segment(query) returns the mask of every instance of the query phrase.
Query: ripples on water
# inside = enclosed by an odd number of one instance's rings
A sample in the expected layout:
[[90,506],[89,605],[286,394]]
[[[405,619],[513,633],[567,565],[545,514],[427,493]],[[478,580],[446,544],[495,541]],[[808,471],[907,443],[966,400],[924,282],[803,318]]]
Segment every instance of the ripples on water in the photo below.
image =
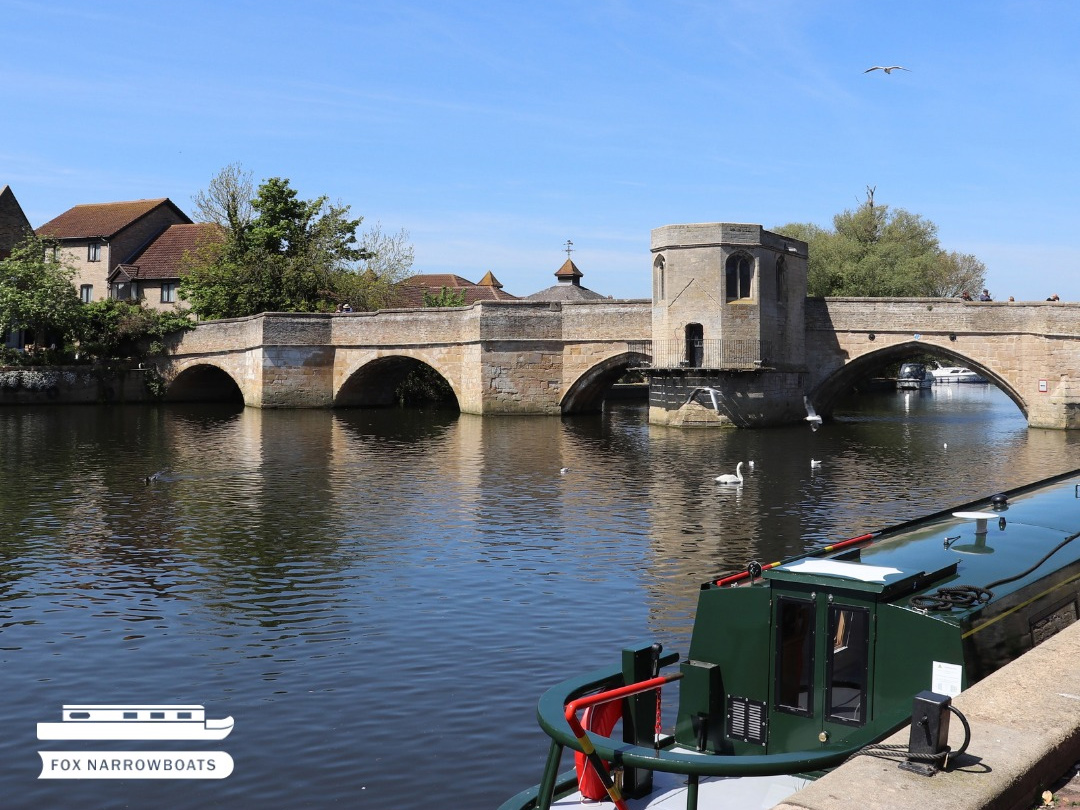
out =
[[[921,393],[866,396],[851,401],[817,433],[804,426],[760,431],[689,431],[650,427],[643,406],[619,405],[597,416],[563,420],[363,411],[307,413],[206,408],[0,409],[0,489],[6,525],[0,542],[0,649],[5,689],[0,789],[4,807],[198,808],[205,807],[492,807],[539,779],[546,744],[533,715],[539,692],[561,678],[613,662],[626,644],[658,640],[685,651],[699,582],[755,559],[766,561],[1071,469],[1079,436],[1029,429],[1014,405],[992,386],[952,386]],[[37,750],[110,749],[110,744],[37,742],[36,722],[58,719],[62,703],[204,703],[209,717],[234,716],[237,728],[222,744],[123,744],[124,748],[217,749],[231,753],[236,769],[226,781],[39,781]],[[712,478],[752,459],[744,487],[718,487]]]

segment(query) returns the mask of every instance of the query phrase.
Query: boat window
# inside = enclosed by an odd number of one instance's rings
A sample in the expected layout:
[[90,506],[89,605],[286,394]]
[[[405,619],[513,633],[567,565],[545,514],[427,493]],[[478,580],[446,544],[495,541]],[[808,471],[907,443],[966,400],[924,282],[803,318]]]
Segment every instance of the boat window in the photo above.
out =
[[861,726],[866,721],[866,698],[869,652],[869,611],[864,608],[834,605],[829,607],[829,646],[826,665],[826,715],[832,720]]
[[150,712],[150,718],[156,720],[161,720],[165,719],[165,712]]
[[188,720],[192,719],[192,712],[177,712],[177,718],[183,720]]
[[133,711],[124,711],[123,714],[123,719],[127,720],[130,719],[138,719],[138,713]]
[[90,719],[90,712],[69,712],[69,719],[75,720],[78,719]]
[[815,608],[812,602],[800,599],[779,597],[777,607],[776,700],[779,709],[792,713],[810,715],[813,711],[812,692],[813,688]]

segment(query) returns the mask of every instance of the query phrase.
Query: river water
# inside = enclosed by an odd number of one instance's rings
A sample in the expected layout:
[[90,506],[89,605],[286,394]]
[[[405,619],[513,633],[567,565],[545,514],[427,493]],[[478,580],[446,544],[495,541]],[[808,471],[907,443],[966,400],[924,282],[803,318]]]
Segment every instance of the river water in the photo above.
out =
[[[547,742],[535,723],[535,699],[552,682],[617,661],[622,646],[661,640],[669,651],[686,649],[699,582],[757,559],[765,562],[1080,466],[1080,434],[1029,429],[1015,405],[993,386],[953,385],[922,392],[864,395],[850,400],[816,433],[804,425],[757,431],[692,431],[648,426],[644,405],[618,403],[600,415],[567,419],[475,416],[410,411],[267,411],[204,407],[62,407],[0,410],[0,669],[4,735],[0,739],[0,806],[7,808],[491,808],[539,780]],[[201,704],[211,718],[234,717],[233,732],[221,742],[39,742],[36,723],[59,720],[64,704]],[[227,751],[236,767],[227,779],[38,780],[42,759],[69,751],[162,750],[196,759],[198,751]],[[712,479],[742,462],[742,487],[719,487]]]

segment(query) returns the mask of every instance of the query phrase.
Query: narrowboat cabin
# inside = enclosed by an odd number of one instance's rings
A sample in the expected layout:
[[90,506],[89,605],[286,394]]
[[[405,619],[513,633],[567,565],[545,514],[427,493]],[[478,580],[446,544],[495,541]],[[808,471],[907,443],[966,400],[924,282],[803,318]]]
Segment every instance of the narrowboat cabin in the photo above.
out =
[[[915,696],[927,691],[951,697],[1077,620],[1080,577],[1080,471],[945,510],[911,522],[841,541],[790,559],[764,565],[751,561],[745,571],[706,582],[701,588],[690,647],[684,661],[657,645],[628,650],[610,667],[558,684],[540,698],[537,720],[553,741],[540,785],[507,801],[502,810],[574,806],[584,798],[634,799],[633,808],[766,808],[776,805],[808,781],[909,723]],[[564,748],[581,752],[576,770],[558,774]],[[668,696],[660,705],[667,714],[677,691],[677,711],[661,723],[657,694]],[[602,713],[597,708],[609,703],[620,708]]]

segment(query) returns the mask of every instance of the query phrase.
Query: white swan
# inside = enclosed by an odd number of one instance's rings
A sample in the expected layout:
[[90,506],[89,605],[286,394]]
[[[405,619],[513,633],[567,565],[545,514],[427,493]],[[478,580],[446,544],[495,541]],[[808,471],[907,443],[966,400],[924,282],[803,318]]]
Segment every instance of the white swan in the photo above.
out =
[[723,474],[715,478],[715,482],[722,484],[742,484],[744,480],[741,473],[741,469],[743,462],[740,461],[737,465],[735,474]]
[[822,461],[813,459],[811,459],[810,464],[811,468],[817,468],[821,466],[822,465]]

